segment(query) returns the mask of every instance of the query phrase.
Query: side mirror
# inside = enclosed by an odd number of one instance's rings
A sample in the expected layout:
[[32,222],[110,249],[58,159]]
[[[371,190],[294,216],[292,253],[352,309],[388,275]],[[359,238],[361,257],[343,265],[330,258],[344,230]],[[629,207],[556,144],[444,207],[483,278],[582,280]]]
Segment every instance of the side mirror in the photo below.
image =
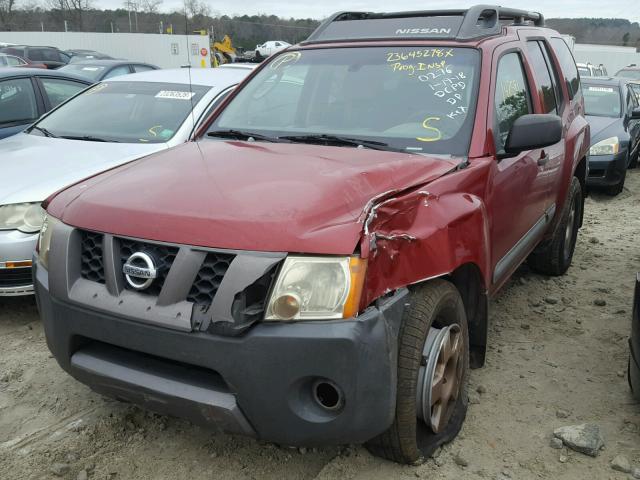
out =
[[631,120],[640,120],[640,108],[636,108],[632,110],[630,117]]
[[517,154],[523,151],[543,148],[558,143],[562,138],[562,121],[559,116],[551,114],[528,114],[520,117],[514,122],[508,135],[505,147],[505,152],[512,155]]

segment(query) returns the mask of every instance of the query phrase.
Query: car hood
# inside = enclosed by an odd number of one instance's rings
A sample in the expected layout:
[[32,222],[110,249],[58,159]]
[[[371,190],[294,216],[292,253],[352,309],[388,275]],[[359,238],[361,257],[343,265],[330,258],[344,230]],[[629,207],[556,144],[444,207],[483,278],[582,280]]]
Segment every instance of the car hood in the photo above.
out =
[[73,226],[125,236],[206,247],[261,251],[342,254],[352,254],[361,235],[363,212],[373,198],[390,191],[401,190],[428,182],[454,169],[460,161],[410,154],[341,147],[295,144],[207,140],[197,143],[188,143],[92,178],[57,195],[49,204],[49,213]]
[[586,119],[590,126],[591,138],[591,146],[606,138],[613,136],[620,136],[624,130],[622,118],[614,117],[607,117],[586,115]]
[[0,187],[0,205],[27,202],[40,202],[56,191],[85,178],[167,147],[166,143],[158,144],[125,144],[82,141],[45,137],[22,133],[0,140],[0,170],[4,181]]

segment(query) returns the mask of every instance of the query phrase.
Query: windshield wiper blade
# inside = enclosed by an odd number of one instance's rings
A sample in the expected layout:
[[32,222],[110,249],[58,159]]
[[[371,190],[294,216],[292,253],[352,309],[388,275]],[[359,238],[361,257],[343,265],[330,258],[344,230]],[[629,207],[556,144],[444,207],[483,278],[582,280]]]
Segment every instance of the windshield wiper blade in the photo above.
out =
[[232,129],[228,130],[215,130],[207,133],[207,137],[234,138],[240,140],[247,140],[251,139],[261,141],[276,142],[280,139],[277,137],[272,137],[268,136],[247,131]]
[[405,150],[391,146],[384,142],[333,135],[321,134],[308,134],[304,135],[291,135],[279,137],[280,138],[294,142],[307,143],[323,143],[341,146],[350,146],[374,149],[378,150],[399,151],[407,153]]
[[83,136],[79,136],[63,135],[58,138],[62,138],[72,140],[90,141],[94,142],[115,143],[120,143],[117,141],[113,140],[109,140],[98,137],[87,135]]
[[47,128],[37,126],[33,126],[30,131],[35,129],[36,130],[44,134],[44,136],[52,138],[59,138],[58,136],[52,133],[46,129]]

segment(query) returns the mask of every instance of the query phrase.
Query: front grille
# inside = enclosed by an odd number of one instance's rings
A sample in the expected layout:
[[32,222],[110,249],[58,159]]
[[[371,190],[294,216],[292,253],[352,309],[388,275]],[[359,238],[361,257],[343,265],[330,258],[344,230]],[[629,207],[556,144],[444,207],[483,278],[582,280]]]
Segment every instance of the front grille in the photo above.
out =
[[32,285],[32,271],[31,267],[25,267],[23,268],[0,269],[0,288],[22,287]]
[[[138,292],[154,296],[159,295],[171,267],[180,248],[170,246],[146,243],[127,239],[119,239],[121,263],[122,267],[133,253],[140,252],[146,253],[152,257],[157,271],[157,277],[147,289]],[[127,283],[124,284],[126,288],[132,290],[137,291]]]
[[103,256],[103,235],[98,233],[83,231],[81,237],[81,276],[86,279],[95,282],[105,284],[105,278]]
[[220,285],[235,255],[216,252],[209,252],[206,257],[201,267],[188,295],[187,300],[201,306],[207,306],[211,304]]

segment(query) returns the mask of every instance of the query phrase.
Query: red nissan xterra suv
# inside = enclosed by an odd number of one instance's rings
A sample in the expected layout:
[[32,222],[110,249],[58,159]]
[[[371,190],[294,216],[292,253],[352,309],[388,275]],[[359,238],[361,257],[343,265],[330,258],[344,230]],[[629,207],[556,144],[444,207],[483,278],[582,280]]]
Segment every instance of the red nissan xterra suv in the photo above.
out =
[[[468,368],[483,365],[487,335],[488,301],[526,259],[535,271],[559,276],[569,268],[582,219],[589,137],[578,73],[570,50],[557,32],[544,28],[541,14],[481,5],[467,10],[397,13],[336,13],[304,42],[268,59],[212,116],[198,140],[90,178],[50,198],[35,264],[35,284],[49,346],[62,368],[97,391],[162,412],[285,445],[309,445],[365,442],[372,452],[398,462],[417,463],[458,433],[466,415]],[[189,92],[179,92],[173,101],[189,101]]]

